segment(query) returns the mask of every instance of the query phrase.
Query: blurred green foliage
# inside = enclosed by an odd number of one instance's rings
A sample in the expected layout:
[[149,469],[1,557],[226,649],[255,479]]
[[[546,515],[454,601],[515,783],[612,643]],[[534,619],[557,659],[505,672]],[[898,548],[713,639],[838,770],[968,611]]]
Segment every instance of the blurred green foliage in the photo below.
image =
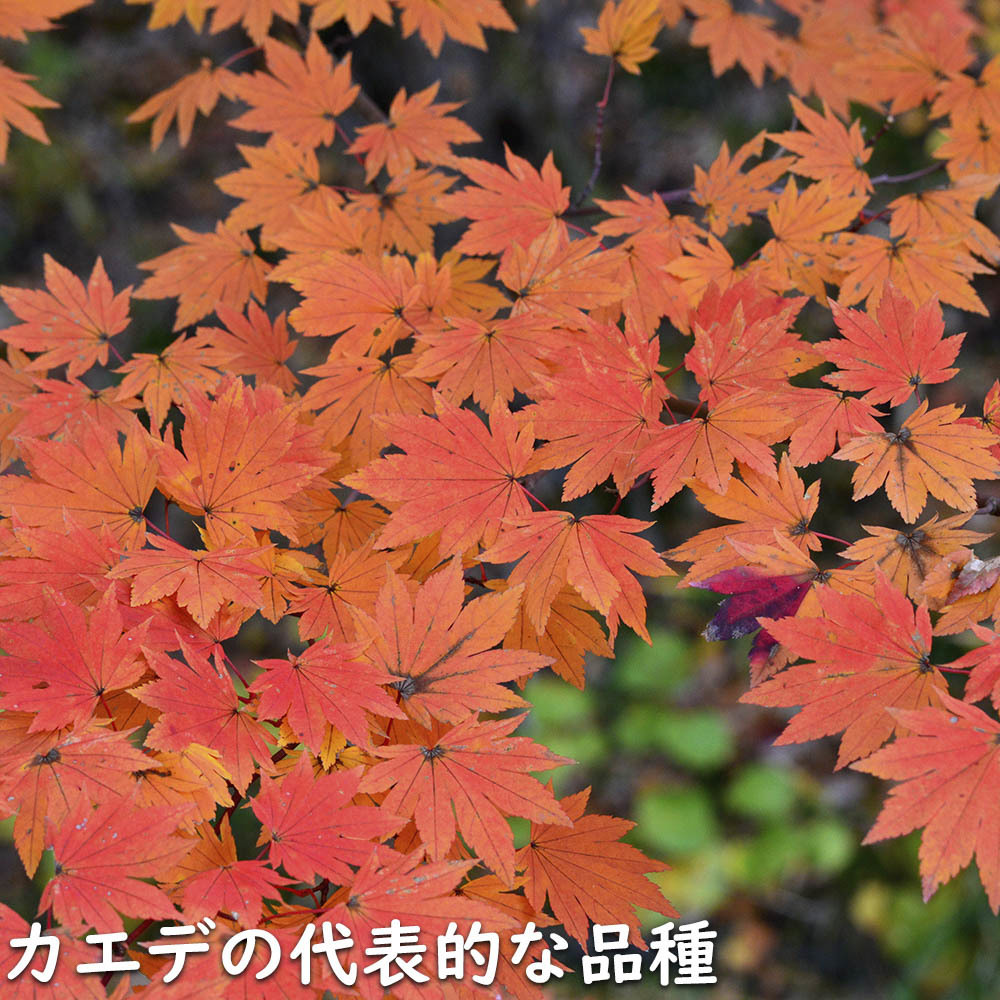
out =
[[[736,704],[744,683],[746,640],[726,648],[705,642],[684,619],[684,591],[659,599],[657,620],[682,619],[678,627],[652,629],[652,646],[630,636],[620,639],[615,661],[589,661],[587,686],[582,692],[545,673],[530,680],[524,692],[535,708],[524,731],[578,762],[553,774],[557,792],[564,795],[592,782],[594,808],[630,816],[637,824],[628,839],[672,868],[654,877],[683,916],[676,923],[708,918],[717,931],[716,988],[671,990],[670,995],[720,998],[884,998],[888,1000],[982,1000],[994,996],[1000,970],[996,919],[989,910],[973,870],[945,886],[925,905],[916,874],[916,837],[861,847],[886,787],[853,771],[831,774],[835,757],[831,745],[769,746],[789,713]],[[643,983],[607,990],[567,981],[560,984],[560,995],[643,999],[663,994],[649,975]],[[711,616],[712,595],[697,594],[697,603]],[[648,913],[647,929],[663,922],[663,916]]]

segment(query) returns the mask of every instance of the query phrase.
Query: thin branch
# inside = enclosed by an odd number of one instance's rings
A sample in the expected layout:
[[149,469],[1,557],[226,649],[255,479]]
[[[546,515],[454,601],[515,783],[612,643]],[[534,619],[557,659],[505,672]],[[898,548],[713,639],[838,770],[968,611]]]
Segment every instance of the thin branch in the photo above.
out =
[[894,114],[887,114],[881,126],[872,138],[865,143],[867,148],[873,148],[894,123],[896,121]]
[[[942,161],[905,174],[896,175],[884,174],[871,178],[872,186],[878,186],[907,183],[932,174],[945,168],[946,164]],[[687,187],[658,192],[657,193],[661,200],[667,204],[691,201],[693,188]],[[766,190],[776,195],[780,195],[783,189],[773,185]],[[765,214],[762,212],[750,214]]]
[[591,174],[585,186],[576,200],[574,207],[579,208],[589,197],[595,185],[602,166],[604,121],[614,75],[615,61],[612,57],[609,62],[609,66],[604,91],[602,97],[596,104],[597,113],[595,131],[593,166]]
[[1000,497],[977,497],[977,510],[973,513],[993,516],[1000,516]]
[[871,179],[872,185],[896,184],[905,183],[922,178],[943,169],[946,166],[943,160],[907,174],[895,175],[883,174]]
[[692,201],[692,187],[685,188],[673,189],[657,193],[662,201],[668,204],[681,202]]

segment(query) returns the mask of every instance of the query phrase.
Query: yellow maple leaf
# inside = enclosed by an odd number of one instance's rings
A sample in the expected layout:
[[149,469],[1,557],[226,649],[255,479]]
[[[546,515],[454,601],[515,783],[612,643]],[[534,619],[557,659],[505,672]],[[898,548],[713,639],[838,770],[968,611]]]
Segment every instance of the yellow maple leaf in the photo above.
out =
[[651,44],[663,24],[663,13],[659,0],[607,0],[599,16],[596,28],[580,28],[584,38],[584,47],[587,52],[612,57],[627,71],[634,74],[640,73],[639,64],[651,58],[658,50]]

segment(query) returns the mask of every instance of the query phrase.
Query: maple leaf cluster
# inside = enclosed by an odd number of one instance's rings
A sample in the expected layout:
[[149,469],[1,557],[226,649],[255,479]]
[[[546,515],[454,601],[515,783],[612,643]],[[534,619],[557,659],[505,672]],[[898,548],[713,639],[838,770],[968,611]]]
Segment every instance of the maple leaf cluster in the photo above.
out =
[[[975,858],[993,908],[1000,908],[997,721],[974,702],[1000,703],[1000,636],[984,626],[1000,602],[1000,568],[972,551],[987,535],[966,525],[1000,471],[1000,381],[971,418],[957,404],[931,405],[936,388],[954,378],[962,334],[947,336],[940,303],[984,313],[971,280],[1000,261],[1000,241],[973,213],[1000,183],[992,136],[1000,124],[997,62],[977,63],[975,21],[949,0],[912,5],[782,0],[783,26],[719,0],[608,0],[582,44],[608,64],[599,121],[608,110],[615,65],[638,73],[660,31],[686,17],[717,74],[738,62],[758,85],[767,71],[789,81],[794,126],[721,151],[685,191],[596,198],[577,214],[552,154],[537,167],[508,149],[501,164],[457,152],[479,138],[434,85],[379,110],[317,32],[342,18],[354,34],[395,16],[436,55],[445,38],[482,48],[486,30],[515,28],[499,0],[152,0],[150,26],[245,27],[260,61],[245,72],[207,62],[133,112],[159,146],[175,122],[182,145],[222,99],[239,105],[233,128],[265,138],[238,148],[247,164],[216,182],[237,204],[207,233],[175,225],[178,246],[141,265],[149,274],[137,288],[114,289],[99,259],[86,282],[46,256],[44,290],[0,287],[15,322],[1,331],[0,411],[0,718],[3,808],[29,875],[50,847],[57,866],[40,905],[71,936],[144,920],[129,944],[154,984],[167,970],[137,942],[158,921],[215,917],[220,937],[254,925],[293,935],[312,920],[345,923],[358,941],[396,916],[432,934],[476,919],[495,929],[560,923],[584,945],[590,923],[627,923],[641,944],[635,907],[673,912],[648,875],[665,867],[620,840],[631,824],[585,813],[586,792],[560,800],[535,776],[566,761],[515,731],[527,706],[518,686],[546,667],[582,688],[587,653],[609,656],[622,623],[648,640],[642,579],[674,575],[665,558],[690,565],[682,582],[729,595],[707,634],[718,639],[755,631],[748,702],[799,707],[781,742],[842,733],[839,761],[899,782],[868,839],[924,828],[921,866],[926,894]],[[923,107],[945,137],[929,164],[905,178],[870,175],[874,142],[849,115],[852,103],[893,115]],[[852,464],[855,500],[885,491],[885,522],[832,555],[815,529],[822,471]],[[626,516],[649,483],[655,510],[685,490],[722,523],[661,554],[645,535],[655,521]],[[176,339],[160,353],[119,353],[133,299],[175,299]],[[233,663],[223,645],[256,616],[295,625],[296,651],[249,665]],[[0,6],[0,30],[16,38],[84,3],[14,3]],[[971,630],[981,644],[946,670],[969,677],[959,700],[933,660],[933,636]],[[22,77],[0,80],[0,115],[41,139]],[[476,996],[474,985],[402,983],[393,996]],[[807,302],[828,317],[828,338],[810,342],[793,325]],[[198,995],[231,997],[246,987],[205,964]],[[751,221],[767,234],[741,264],[725,242]],[[539,996],[504,955],[498,982],[515,997]],[[298,293],[289,313],[268,303],[276,284]],[[508,818],[530,820],[530,842],[517,849]],[[260,829],[255,849],[236,844],[236,824]],[[291,362],[302,341],[320,362],[300,369]],[[97,368],[112,373],[111,386],[95,391],[86,379]],[[675,371],[660,364],[666,344],[684,354]],[[921,189],[887,199],[885,189],[914,180]],[[276,32],[287,21],[301,28],[300,44]],[[808,486],[799,470],[824,463]]]

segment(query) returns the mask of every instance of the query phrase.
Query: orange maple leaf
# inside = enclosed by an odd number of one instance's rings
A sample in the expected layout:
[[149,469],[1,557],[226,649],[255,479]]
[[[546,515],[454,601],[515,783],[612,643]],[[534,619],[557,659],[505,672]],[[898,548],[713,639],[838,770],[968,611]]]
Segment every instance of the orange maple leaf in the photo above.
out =
[[696,306],[708,287],[713,284],[723,289],[728,288],[736,278],[736,265],[730,253],[718,238],[710,233],[699,233],[698,237],[704,237],[704,244],[697,236],[684,237],[681,242],[684,253],[666,263],[664,269],[671,275],[680,280],[682,292],[692,306]]
[[959,109],[953,112],[950,127],[940,129],[945,140],[935,148],[933,156],[946,160],[949,177],[956,180],[971,175],[993,174],[1000,171],[1000,131],[995,126],[995,118],[993,112],[983,113],[972,110]]
[[125,376],[118,385],[115,399],[125,402],[141,392],[143,404],[154,428],[161,428],[173,403],[186,404],[190,399],[191,390],[211,391],[222,377],[215,366],[220,366],[224,356],[211,348],[209,339],[202,330],[193,336],[174,339],[160,354],[137,352],[116,370]]
[[328,361],[304,371],[318,378],[304,396],[304,407],[318,411],[316,426],[332,445],[346,441],[353,464],[360,466],[374,461],[391,440],[391,430],[384,422],[385,418],[400,418],[424,413],[433,407],[432,390],[413,373],[413,358],[404,354],[383,360],[374,357],[353,355],[340,356],[335,346]]
[[[418,845],[407,855],[378,844],[369,854],[352,881],[345,885],[343,895],[321,911],[323,918],[343,924],[354,947],[338,953],[343,966],[370,964],[375,928],[390,927],[393,920],[418,927],[425,946],[433,949],[434,935],[444,935],[450,926],[469,934],[471,921],[479,921],[480,928],[495,932],[521,926],[508,914],[480,901],[462,896],[457,889],[474,862],[466,860],[427,861],[424,850]],[[386,993],[377,976],[358,977],[358,991],[365,1000],[380,1000]],[[344,991],[331,980],[330,984],[339,994]],[[299,980],[294,980],[293,995],[300,987]],[[524,977],[517,976],[519,986]]]
[[299,881],[329,878],[337,884],[352,880],[354,873],[350,865],[360,865],[371,856],[375,839],[382,839],[397,831],[405,821],[388,810],[369,805],[352,804],[362,777],[358,768],[315,775],[308,754],[302,754],[292,770],[280,777],[263,780],[260,792],[252,800],[252,810],[263,826],[257,844],[268,844],[268,857],[274,869],[279,865]]
[[873,494],[884,483],[890,501],[906,522],[914,522],[923,509],[929,493],[958,510],[973,511],[977,507],[973,479],[992,479],[1000,475],[1000,464],[990,451],[994,437],[984,428],[958,422],[962,409],[955,406],[944,406],[929,410],[925,399],[898,431],[865,434],[850,440],[833,457],[859,463],[853,474],[854,500]]
[[296,377],[287,365],[298,345],[290,339],[285,312],[279,313],[272,321],[261,307],[251,300],[245,316],[232,307],[219,303],[214,311],[226,328],[200,327],[196,335],[204,337],[215,349],[220,368],[237,375],[252,375],[259,382],[273,385],[288,394],[295,388]]
[[683,487],[685,478],[693,476],[717,492],[725,492],[731,477],[734,460],[739,460],[759,473],[776,478],[774,455],[770,445],[786,436],[792,422],[787,412],[782,412],[768,399],[768,394],[756,389],[746,389],[728,396],[704,416],[696,417],[678,424],[657,426],[638,458],[638,467],[652,469],[654,485],[654,506],[660,506]]
[[[973,703],[989,698],[995,708],[1000,706],[1000,645],[997,641],[1000,637],[995,631],[974,623],[971,630],[984,644],[969,651],[948,665],[957,670],[968,670],[969,674],[963,694],[964,702]],[[980,577],[976,585],[980,593],[990,591],[1000,578],[1000,564],[994,559],[984,563],[979,560],[969,560],[962,572],[969,576],[976,574]],[[974,563],[976,568],[970,573],[966,573]]]
[[35,713],[28,732],[41,729],[52,730],[71,725],[82,728],[95,716],[111,692],[124,690],[139,680],[147,668],[138,648],[147,634],[144,627],[124,628],[114,589],[112,585],[95,608],[88,612],[67,600],[63,595],[48,591],[43,594],[39,616],[34,623],[5,623],[0,629],[0,635],[6,655],[3,709]]
[[150,914],[166,920],[176,916],[176,910],[162,889],[141,879],[157,876],[175,866],[193,846],[191,840],[167,833],[150,837],[150,830],[172,831],[188,808],[187,804],[139,809],[128,799],[109,799],[94,809],[88,796],[79,795],[74,801],[63,823],[52,826],[49,838],[55,859],[55,876],[45,885],[39,905],[43,911],[51,907],[59,923],[78,932],[91,927],[122,929],[120,913],[131,916]]
[[836,236],[826,239],[829,234],[837,234],[848,227],[856,218],[868,199],[865,194],[847,194],[842,190],[834,190],[829,180],[825,179],[804,189],[800,195],[794,178],[789,178],[780,197],[767,206],[768,219],[775,236],[761,250],[761,258],[768,266],[765,279],[770,286],[778,289],[797,288],[814,296],[819,301],[826,301],[826,282],[834,283],[838,281]]
[[885,103],[890,113],[897,115],[918,107],[925,101],[934,101],[945,79],[955,76],[975,59],[969,40],[969,32],[950,20],[948,13],[930,4],[917,12],[900,5],[890,20],[891,30],[881,37],[878,47],[862,53],[853,67],[862,77],[874,103]]
[[308,640],[326,636],[335,641],[346,641],[353,636],[352,608],[359,608],[367,612],[374,611],[378,595],[384,583],[387,563],[397,569],[402,560],[402,553],[375,551],[373,539],[367,537],[360,545],[335,549],[329,542],[325,545],[328,573],[312,573],[309,584],[296,584],[290,598],[290,612],[299,616],[298,631],[301,639]]
[[477,142],[481,138],[472,128],[450,114],[462,105],[458,102],[433,103],[440,84],[435,83],[409,98],[404,88],[396,94],[389,109],[387,121],[362,127],[347,152],[365,155],[366,182],[370,182],[384,166],[391,177],[415,166],[417,162],[455,166],[456,159],[451,150],[451,146]]
[[548,789],[526,772],[544,771],[571,762],[526,738],[509,736],[523,721],[523,715],[482,723],[475,714],[449,729],[439,724],[427,730],[413,724],[394,725],[392,742],[373,750],[383,761],[367,769],[360,790],[375,793],[387,791],[381,806],[391,813],[413,817],[431,860],[443,860],[454,842],[457,828],[471,847],[508,886],[514,885],[514,838],[502,815],[522,816],[535,822],[562,825],[570,822]]
[[989,273],[991,269],[974,257],[965,249],[963,235],[916,238],[912,235],[887,239],[866,234],[851,234],[838,265],[841,272],[839,301],[842,306],[850,306],[866,297],[869,309],[877,308],[884,288],[891,282],[916,304],[922,304],[935,295],[943,302],[971,311],[986,315],[986,308],[970,283],[975,274]]
[[28,109],[58,107],[58,103],[38,93],[27,81],[35,79],[34,77],[17,72],[0,63],[0,164],[5,162],[12,127],[46,145],[50,142],[40,119]]
[[566,511],[538,511],[521,518],[509,518],[497,542],[481,555],[481,561],[503,563],[521,559],[508,578],[512,586],[525,585],[524,606],[529,620],[538,632],[544,631],[552,604],[564,584],[568,583],[591,605],[606,616],[619,594],[627,593],[644,606],[640,588],[628,570],[651,578],[674,574],[648,541],[634,535],[652,526],[652,522],[634,520],[616,515],[591,515],[578,518]]
[[262,41],[269,71],[237,76],[234,94],[252,107],[230,123],[235,127],[251,131],[269,132],[295,144],[312,148],[332,143],[336,127],[336,118],[354,102],[361,88],[351,83],[351,54],[335,65],[317,33],[312,33],[303,57],[295,49],[272,38]]
[[604,657],[613,656],[612,648],[593,612],[592,606],[580,598],[574,590],[567,585],[553,599],[544,630],[538,631],[528,620],[523,601],[513,626],[505,637],[503,645],[505,649],[522,649],[534,651],[552,659],[551,668],[557,675],[582,690],[585,682],[585,654],[590,653]]
[[356,745],[370,745],[368,713],[391,718],[405,718],[405,714],[382,688],[395,679],[358,657],[359,647],[321,640],[312,644],[300,655],[289,654],[287,659],[254,660],[264,671],[251,684],[250,691],[259,695],[258,717],[269,719],[286,719],[297,735],[313,753],[319,753],[329,723]]
[[684,6],[695,16],[690,38],[691,45],[708,47],[713,75],[718,76],[738,63],[747,71],[756,86],[762,86],[765,69],[769,66],[779,66],[779,38],[771,29],[772,19],[756,14],[734,12],[729,0],[685,0]]
[[410,314],[416,311],[421,288],[415,278],[413,264],[403,255],[386,255],[372,259],[329,250],[318,260],[292,267],[287,260],[271,274],[272,280],[287,281],[303,295],[303,301],[289,315],[291,323],[306,336],[338,336],[337,352],[345,355],[382,354],[398,340],[410,333],[414,324]]
[[103,725],[92,724],[69,731],[64,730],[28,732],[33,715],[6,710],[0,716],[0,758],[5,816],[16,812],[13,834],[15,846],[29,875],[34,875],[45,846],[46,822],[57,825],[63,821],[76,791],[91,802],[127,795],[133,788],[132,775],[156,767],[155,760],[135,748],[129,738],[135,730],[110,731]]
[[133,295],[139,299],[178,298],[178,308],[174,329],[179,330],[208,315],[219,301],[238,309],[243,308],[252,295],[261,302],[265,302],[267,291],[265,278],[272,266],[255,253],[254,245],[246,233],[219,221],[213,233],[199,233],[172,223],[173,232],[186,244],[140,264],[142,268],[153,272]]
[[875,418],[884,415],[873,406],[844,392],[837,392],[826,389],[808,389],[795,387],[792,392],[781,394],[781,405],[786,406],[795,416],[795,424],[789,439],[789,456],[794,466],[801,467],[821,461],[852,440],[865,434],[882,432],[882,427]]
[[840,553],[843,558],[858,561],[858,571],[872,571],[877,567],[886,574],[895,586],[915,600],[919,596],[924,580],[941,558],[961,548],[985,540],[988,534],[961,527],[969,518],[969,514],[961,514],[941,520],[936,514],[919,526],[903,529],[863,525],[869,536],[853,543]]
[[166,537],[151,535],[146,539],[156,548],[131,551],[120,564],[108,574],[111,579],[131,579],[131,602],[133,607],[148,604],[169,594],[174,594],[179,606],[186,608],[197,623],[206,627],[222,605],[229,601],[256,610],[262,605],[260,581],[262,570],[248,558],[259,551],[254,547],[230,547],[211,550],[190,550]]
[[662,384],[640,384],[627,373],[591,365],[581,358],[575,363],[569,361],[558,379],[538,378],[550,397],[524,410],[538,436],[547,442],[536,452],[531,464],[531,471],[570,466],[563,485],[562,500],[567,501],[582,496],[611,476],[620,495],[625,496],[642,471],[636,456],[650,440],[662,410],[666,391]]
[[707,170],[695,165],[691,196],[693,201],[704,207],[710,229],[717,236],[722,236],[732,227],[750,222],[752,214],[769,208],[777,196],[768,189],[786,173],[792,157],[780,157],[762,162],[744,172],[743,168],[749,159],[761,155],[766,134],[762,131],[731,155],[727,141],[723,141],[719,154]]
[[299,15],[299,0],[210,0],[213,12],[211,31],[217,33],[240,22],[256,45],[266,42],[268,31],[274,17],[280,17],[291,23],[296,23]]
[[7,476],[0,480],[0,509],[6,514],[15,513],[25,524],[44,527],[63,526],[64,512],[68,512],[82,525],[89,528],[106,526],[124,548],[141,546],[145,535],[145,519],[143,513],[155,487],[158,471],[155,446],[138,424],[134,424],[121,445],[117,434],[85,418],[72,437],[65,440],[24,440],[20,448],[31,477]]
[[936,240],[956,236],[960,237],[964,249],[995,265],[1000,261],[1000,239],[986,226],[975,218],[976,205],[982,199],[991,197],[996,189],[998,181],[997,175],[961,177],[945,188],[926,190],[903,195],[891,202],[888,207],[891,213],[890,232],[891,237],[912,238],[918,242],[929,237]]
[[482,31],[483,27],[512,31],[517,29],[499,0],[393,0],[400,9],[403,36],[408,37],[417,31],[433,56],[438,57],[445,37],[482,50],[486,50],[486,42]]
[[472,183],[459,192],[450,193],[442,199],[442,205],[461,218],[470,220],[470,225],[454,248],[460,252],[472,254],[502,253],[509,245],[512,239],[527,246],[550,227],[569,207],[569,186],[563,186],[561,174],[555,166],[552,152],[547,155],[540,169],[536,171],[527,160],[517,156],[505,145],[506,170],[499,165],[472,158],[462,158],[455,164]]
[[517,865],[525,871],[525,894],[534,909],[542,910],[547,897],[555,915],[580,942],[587,942],[589,923],[628,924],[632,944],[641,946],[640,924],[633,909],[638,906],[671,916],[678,915],[657,887],[645,877],[648,873],[663,870],[667,866],[648,858],[636,848],[619,840],[636,824],[628,821],[601,815],[584,815],[589,788],[561,800],[561,804],[572,825],[532,824],[529,844],[517,851]]
[[831,301],[833,315],[843,339],[822,341],[815,348],[840,369],[825,376],[824,380],[843,390],[856,391],[867,390],[862,398],[871,403],[887,402],[892,406],[899,406],[922,385],[949,381],[958,369],[946,367],[955,360],[965,334],[943,338],[944,320],[936,298],[932,298],[917,310],[909,299],[888,282],[879,303],[877,316],[847,309]]
[[144,652],[157,677],[131,691],[142,703],[160,711],[159,717],[147,735],[145,745],[149,748],[184,751],[193,744],[211,747],[219,752],[222,762],[231,775],[233,784],[242,796],[257,770],[266,775],[274,772],[269,743],[274,737],[241,700],[228,671],[217,656],[214,663],[178,638],[183,661],[144,648]]
[[111,385],[97,391],[77,378],[67,377],[65,381],[41,377],[35,381],[36,393],[19,400],[13,413],[20,417],[15,426],[17,439],[26,438],[63,437],[72,432],[78,423],[90,421],[111,431],[127,434],[133,426],[134,413],[142,404],[134,397],[119,398],[117,386]]
[[345,20],[352,34],[356,36],[361,34],[375,18],[390,26],[393,22],[392,8],[387,0],[310,0],[315,4],[310,24],[315,31],[332,25],[341,19]]
[[930,663],[931,625],[926,605],[916,608],[876,569],[875,600],[856,594],[843,594],[830,587],[815,590],[822,617],[759,618],[760,625],[794,654],[815,661],[789,667],[742,696],[741,701],[760,705],[803,706],[775,742],[779,745],[806,741],[843,731],[836,768],[873,753],[901,727],[897,719],[886,710],[891,707],[910,709],[939,704],[948,687],[942,674]]
[[464,585],[457,559],[424,582],[412,597],[400,576],[387,567],[387,579],[378,597],[374,617],[358,610],[353,611],[358,639],[370,643],[362,657],[395,677],[391,686],[400,692],[400,704],[413,722],[429,728],[432,717],[448,723],[460,723],[473,711],[497,712],[526,706],[526,702],[504,685],[509,681],[525,677],[546,666],[550,658],[525,650],[494,650],[512,627],[523,588],[517,587],[477,598],[463,607]]
[[213,401],[202,395],[192,395],[181,434],[182,452],[166,445],[161,451],[160,488],[182,507],[205,518],[208,541],[215,546],[248,537],[251,528],[279,530],[291,539],[297,538],[296,523],[286,502],[326,469],[331,456],[315,446],[316,433],[297,422],[298,406],[286,404],[281,391],[267,384],[253,391],[236,378],[222,383]]
[[488,320],[472,317],[453,317],[444,329],[422,332],[419,341],[422,348],[409,374],[415,379],[436,379],[435,389],[451,403],[459,405],[470,395],[480,407],[489,408],[496,397],[509,406],[517,390],[530,392],[543,374],[550,370],[549,355],[541,336],[549,327],[545,321],[536,316],[524,314],[516,317],[500,317]]
[[238,859],[236,843],[232,833],[229,815],[224,815],[217,831],[207,822],[197,828],[197,840],[189,853],[169,876],[183,894],[183,908],[186,916],[195,920],[202,919],[206,914],[220,911],[248,927],[256,925],[261,917],[263,897],[276,901],[282,899],[279,890],[295,884],[280,875],[264,861]]
[[23,323],[0,330],[0,339],[31,352],[42,352],[28,365],[28,369],[49,369],[66,362],[68,376],[80,375],[96,363],[107,364],[110,339],[128,327],[131,286],[115,294],[99,257],[87,285],[47,254],[44,259],[47,292],[2,286],[0,292],[9,308]]
[[511,315],[534,311],[569,324],[583,322],[583,310],[609,305],[622,299],[622,290],[617,280],[621,257],[617,249],[597,251],[602,245],[599,237],[585,237],[572,241],[567,237],[564,224],[557,219],[527,246],[510,242],[498,268],[497,277],[513,293],[516,300]]
[[716,492],[697,480],[688,483],[696,498],[712,514],[735,523],[704,529],[668,552],[670,558],[692,563],[686,581],[705,580],[742,563],[744,557],[728,542],[733,541],[746,545],[771,544],[776,530],[801,549],[816,551],[822,544],[809,526],[818,506],[821,483],[817,482],[806,488],[786,454],[779,463],[776,480],[740,463],[738,467],[740,478],[731,478],[725,492]]
[[866,146],[859,122],[853,122],[848,130],[826,105],[822,115],[811,109],[792,94],[790,100],[796,116],[802,126],[801,130],[768,134],[769,139],[799,155],[791,167],[793,172],[821,181],[827,180],[834,190],[841,188],[852,194],[871,194],[873,188],[869,176],[862,168],[872,155],[872,147]]
[[160,146],[171,124],[176,120],[180,145],[185,147],[190,138],[196,114],[209,115],[215,107],[220,97],[232,97],[237,76],[228,69],[212,65],[209,59],[203,58],[199,69],[187,74],[174,84],[150,98],[128,116],[127,121],[131,123],[143,122],[152,118],[151,145],[154,151]]
[[899,836],[921,827],[920,867],[925,900],[976,857],[981,880],[995,914],[1000,910],[1000,848],[996,788],[1000,781],[1000,724],[980,710],[942,692],[939,707],[896,711],[897,725],[910,733],[853,767],[882,778],[900,782],[891,791],[876,822],[863,843]]
[[459,554],[480,539],[486,546],[495,541],[504,518],[524,516],[530,509],[529,499],[517,478],[526,474],[534,440],[530,425],[523,425],[499,402],[491,410],[489,427],[471,411],[459,409],[439,396],[435,398],[437,420],[426,416],[385,418],[395,444],[404,449],[404,454],[386,456],[344,479],[345,483],[393,507],[393,512],[379,539],[381,547],[391,547],[440,530],[442,555]]
[[26,32],[46,31],[56,28],[55,19],[90,4],[90,0],[6,0],[0,10],[0,36],[11,38],[21,42],[28,41]]
[[456,217],[441,206],[441,199],[457,179],[429,167],[408,169],[390,178],[381,193],[371,192],[349,192],[345,213],[371,231],[371,238],[382,248],[392,248],[415,255],[430,254],[433,250],[435,232],[434,227],[442,223],[457,221]]
[[721,293],[715,286],[711,286],[690,319],[695,343],[685,356],[684,366],[694,374],[701,388],[699,397],[710,407],[716,407],[727,397],[743,389],[760,389],[771,395],[786,386],[789,378],[819,364],[822,358],[790,328],[805,301],[804,297],[789,299],[773,296],[762,296],[753,280],[745,280]]
[[227,194],[243,200],[228,215],[227,224],[241,231],[262,225],[261,241],[269,243],[279,238],[284,229],[296,222],[297,212],[315,209],[321,200],[319,165],[313,148],[295,146],[279,135],[272,135],[264,147],[237,146],[249,166],[216,178],[216,185]]

